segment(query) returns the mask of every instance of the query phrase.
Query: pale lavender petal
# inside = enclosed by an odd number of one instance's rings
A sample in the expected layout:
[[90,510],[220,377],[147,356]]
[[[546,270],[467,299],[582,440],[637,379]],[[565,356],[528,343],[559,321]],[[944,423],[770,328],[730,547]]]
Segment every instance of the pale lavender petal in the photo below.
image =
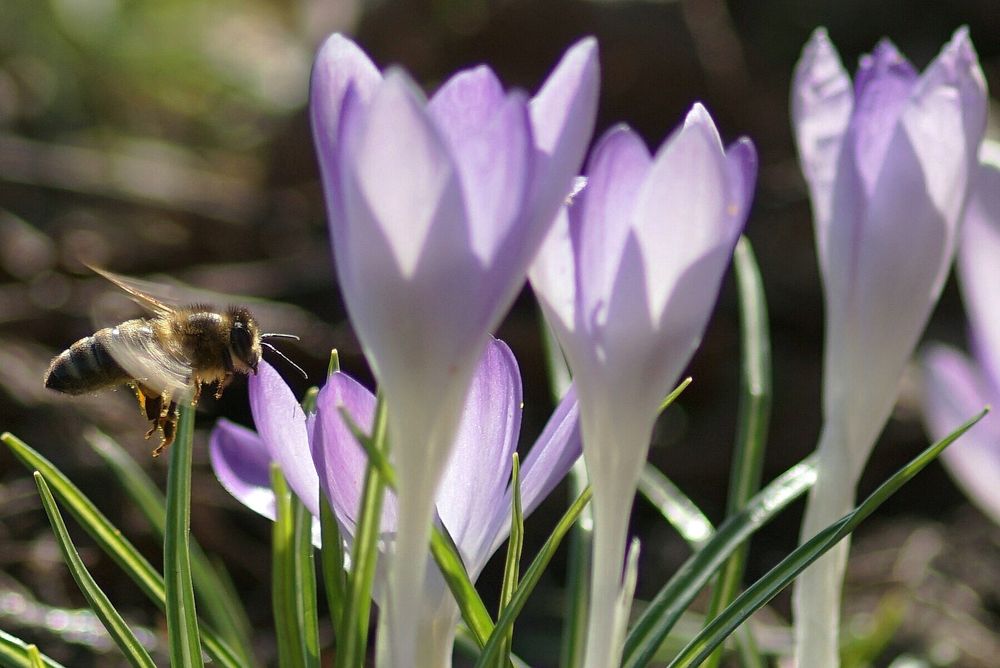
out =
[[[353,127],[343,129],[349,134],[358,133],[340,160],[350,163],[351,178],[345,179],[344,194],[349,220],[366,222],[351,223],[354,228],[371,225],[371,236],[382,235],[402,276],[407,278],[413,275],[428,242],[431,230],[439,218],[447,218],[459,228],[464,220],[462,203],[450,153],[443,139],[425,110],[421,92],[404,71],[391,69],[356,123],[354,114],[343,119]],[[354,238],[351,251],[363,251],[368,239]]]
[[218,480],[230,494],[250,509],[273,521],[276,515],[274,494],[271,486],[270,471],[271,458],[268,449],[260,437],[254,431],[221,418],[211,432],[209,444],[209,452],[212,468]]
[[986,141],[983,147],[985,153],[989,151],[997,152],[994,163],[984,161],[980,165],[975,176],[970,200],[966,211],[959,250],[958,270],[975,353],[996,393],[1000,396],[1000,146]]
[[954,74],[954,78],[933,75],[936,86],[918,85],[900,115],[873,193],[858,227],[858,235],[849,244],[855,259],[844,271],[856,283],[850,294],[840,296],[846,312],[831,315],[834,322],[842,316],[845,329],[835,330],[846,352],[841,360],[830,361],[832,366],[843,367],[841,389],[828,394],[841,394],[847,402],[844,407],[858,424],[858,442],[872,443],[891,409],[898,380],[937,299],[951,263],[961,213],[979,142],[970,143],[965,128],[969,118],[984,113],[985,96],[974,104],[979,111],[971,110],[956,90],[965,86],[964,81],[975,78],[969,66],[957,69],[951,61],[958,57],[949,46],[925,74],[938,69]]
[[467,316],[479,308],[482,286],[478,277],[482,270],[469,248],[469,233],[460,185],[447,147],[424,109],[412,82],[400,71],[390,73],[368,108],[353,104],[353,95],[347,98],[342,126],[344,151],[340,159],[351,165],[343,182],[345,201],[352,222],[348,247],[335,248],[339,270],[350,277],[342,287],[350,315],[382,384],[408,379],[432,386],[445,386],[450,360],[469,356],[472,365],[482,330],[488,325]]
[[600,80],[597,41],[593,38],[585,38],[569,49],[530,103],[530,114],[535,146],[534,175],[527,216],[532,223],[524,233],[524,248],[535,249],[547,232],[555,214],[570,190],[574,179],[578,174],[594,129]]
[[756,183],[758,164],[757,152],[753,143],[749,138],[743,137],[729,146],[726,151],[726,157],[729,168],[729,184],[730,188],[729,203],[726,210],[734,236],[733,243],[742,231],[753,200]]
[[349,535],[353,536],[356,523],[368,460],[364,451],[344,422],[341,415],[342,407],[349,413],[357,426],[367,433],[371,430],[375,406],[375,397],[364,387],[345,374],[333,373],[317,397],[317,412],[310,439],[312,456],[319,478],[319,483],[334,512]]
[[520,428],[522,393],[517,363],[507,344],[492,338],[481,358],[468,393],[454,447],[437,495],[436,503],[440,519],[458,546],[467,566],[477,572],[490,556],[493,539],[491,523],[498,507],[503,505],[512,467],[512,455],[516,447]]
[[334,34],[325,41],[318,52],[312,75],[310,97],[310,110],[312,126],[333,234],[335,242],[343,221],[341,206],[337,154],[336,147],[338,142],[340,121],[344,96],[349,86],[364,100],[368,100],[381,80],[381,74],[368,57],[352,40],[340,34]]
[[[521,468],[521,498],[523,515],[526,519],[566,475],[583,452],[579,420],[579,408],[576,396],[575,386],[571,386],[549,419],[542,433],[524,459]],[[488,550],[483,551],[477,564],[485,564],[509,535],[513,498],[512,486],[508,485],[502,502],[495,505],[488,532]]]
[[683,128],[665,142],[658,152],[635,207],[634,225],[638,243],[645,260],[648,312],[653,321],[659,321],[679,274],[698,258],[717,246],[732,244],[731,220],[724,214],[729,203],[728,165],[718,133],[709,114],[700,104],[696,104],[686,118]]
[[521,492],[523,512],[525,516],[531,514],[565,476],[579,457],[582,451],[579,417],[579,406],[577,401],[575,387],[571,386],[552,414],[543,431],[528,453],[521,468]]
[[577,259],[575,255],[568,211],[564,205],[560,210],[529,271],[529,277],[532,288],[545,312],[546,318],[557,332],[559,340],[565,344],[577,318],[577,274],[576,267]]
[[[988,393],[976,370],[969,360],[956,350],[942,346],[935,346],[923,356],[924,378],[924,416],[933,438],[941,439],[998,398]],[[950,473],[973,501],[996,522],[1000,523],[1000,432],[997,415],[989,414],[941,454],[942,459]]]
[[428,110],[448,144],[454,149],[461,147],[466,139],[479,133],[490,123],[505,100],[505,95],[502,85],[493,72],[488,66],[483,65],[470,69],[461,71],[452,76],[432,97],[428,104]]
[[607,297],[611,292],[620,268],[627,238],[632,227],[633,213],[639,194],[652,163],[651,157],[642,139],[627,126],[618,126],[608,131],[599,141],[592,154],[587,167],[587,186],[578,194],[570,211],[572,231],[576,244],[578,295],[583,322],[603,325],[608,316]]
[[825,30],[820,28],[815,31],[807,44],[795,69],[791,101],[793,125],[802,168],[810,189],[812,204],[817,223],[825,226],[830,217],[841,144],[849,122],[854,102],[851,80]]
[[862,58],[855,83],[855,106],[849,129],[849,139],[852,143],[855,166],[865,192],[871,194],[875,187],[892,138],[895,126],[909,98],[917,79],[917,72],[888,40],[882,40],[873,53]]
[[461,136],[455,126],[443,129],[454,114],[447,114],[444,121],[437,119],[444,135],[449,141],[462,184],[472,251],[485,267],[493,265],[503,241],[518,233],[525,220],[521,214],[524,208],[528,186],[532,181],[532,140],[526,100],[521,94],[515,93],[505,99],[501,98],[492,109],[490,116],[478,119],[474,128],[466,128]]
[[312,458],[307,434],[306,417],[299,403],[278,372],[265,361],[261,361],[256,375],[251,375],[249,381],[249,394],[251,409],[258,433],[268,449],[271,459],[278,463],[289,486],[313,515],[319,517],[319,482]]

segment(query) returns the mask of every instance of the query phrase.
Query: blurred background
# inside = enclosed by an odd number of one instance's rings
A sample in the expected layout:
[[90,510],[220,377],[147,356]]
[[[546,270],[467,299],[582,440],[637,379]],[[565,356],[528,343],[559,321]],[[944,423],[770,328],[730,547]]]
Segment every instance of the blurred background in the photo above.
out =
[[[801,48],[815,26],[825,25],[849,68],[885,34],[922,69],[961,24],[969,25],[991,88],[1000,91],[1000,9],[995,0],[842,2],[684,0],[673,2],[554,0],[4,0],[0,6],[0,430],[15,433],[60,466],[151,559],[160,564],[160,550],[147,525],[84,438],[94,425],[119,441],[156,480],[166,480],[166,458],[152,460],[141,417],[128,390],[70,399],[44,389],[40,379],[52,356],[95,329],[94,312],[115,312],[122,304],[81,262],[88,261],[121,273],[269,300],[255,307],[266,330],[299,333],[302,343],[282,346],[315,379],[322,379],[331,346],[339,349],[344,370],[371,381],[346,318],[334,277],[306,107],[311,60],[318,43],[333,30],[352,34],[380,66],[401,63],[431,92],[454,69],[488,61],[507,84],[534,91],[565,48],[583,34],[598,36],[603,70],[598,130],[627,121],[656,146],[697,99],[707,104],[727,141],[746,133],[758,144],[761,176],[747,232],[757,251],[770,305],[776,386],[766,481],[809,454],[818,436],[822,306],[807,196],[792,144],[788,112],[789,79]],[[967,501],[936,463],[889,501],[855,535],[846,591],[846,629],[855,636],[860,664],[887,665],[910,657],[930,666],[990,666],[1000,654],[1000,531]],[[3,447],[0,451],[0,628],[33,643],[69,666],[119,666],[120,659],[84,603],[63,564],[28,472]],[[658,425],[651,459],[716,522],[723,514],[735,424],[739,361],[738,316],[731,276],[690,373],[695,381]],[[220,402],[204,397],[197,421],[193,532],[202,545],[226,565],[248,608],[261,661],[273,663],[268,522],[237,505],[216,482],[207,463],[206,434],[220,415],[250,425],[245,382],[236,382]],[[526,292],[499,331],[520,359],[526,402],[522,444],[531,444],[551,410],[535,304]],[[566,558],[560,553],[519,623],[514,649],[532,665],[553,666],[558,662]],[[638,597],[647,600],[690,552],[649,503],[638,499],[631,530],[643,540]],[[916,408],[917,386],[908,378],[897,412],[876,449],[860,488],[864,495],[927,445]],[[165,622],[72,522],[85,561],[128,621],[151,630],[150,649],[161,652]],[[801,501],[753,539],[748,577],[758,577],[795,546]],[[964,346],[963,314],[954,281],[950,281],[927,336]],[[763,645],[787,650],[788,593],[755,618]],[[561,486],[529,521],[526,554],[533,554],[566,505],[566,489]],[[489,606],[495,602],[503,563],[493,563],[479,583]],[[276,362],[298,393],[309,384]]]

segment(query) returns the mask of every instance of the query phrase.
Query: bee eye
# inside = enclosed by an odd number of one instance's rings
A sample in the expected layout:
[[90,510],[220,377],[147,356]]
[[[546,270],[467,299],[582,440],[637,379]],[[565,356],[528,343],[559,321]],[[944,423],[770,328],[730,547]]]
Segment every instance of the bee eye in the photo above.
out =
[[243,323],[238,321],[234,323],[230,333],[230,345],[235,356],[239,359],[244,361],[248,361],[251,353],[252,343],[252,338],[250,333]]

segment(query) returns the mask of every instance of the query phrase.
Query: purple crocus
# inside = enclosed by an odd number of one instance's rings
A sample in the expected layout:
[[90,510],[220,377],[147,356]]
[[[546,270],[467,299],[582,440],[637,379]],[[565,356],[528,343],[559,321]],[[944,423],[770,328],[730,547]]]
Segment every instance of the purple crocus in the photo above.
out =
[[[305,415],[288,387],[275,370],[262,361],[258,374],[250,380],[251,407],[258,433],[224,420],[219,421],[210,438],[210,456],[215,473],[225,488],[248,507],[273,520],[275,513],[269,474],[270,462],[278,462],[292,489],[317,518],[322,497],[327,498],[348,542],[354,534],[368,458],[342,420],[340,408],[344,406],[358,426],[370,430],[375,410],[375,396],[345,373],[333,373],[317,396],[316,413]],[[435,498],[436,514],[457,545],[472,580],[476,579],[489,559],[509,534],[512,496],[509,480],[520,428],[522,395],[518,365],[507,345],[492,338],[476,368],[461,414],[456,439]],[[572,388],[556,409],[521,466],[521,491],[524,515],[530,514],[564,476],[581,452],[576,400]],[[431,629],[421,640],[410,665],[448,667],[459,610],[439,573],[431,567],[418,604]],[[396,534],[402,513],[394,495],[385,497],[381,530],[386,535]]]
[[[887,39],[862,60],[853,85],[825,31],[819,28],[808,43],[796,68],[791,98],[793,123],[802,167],[810,190],[826,304],[823,404],[824,426],[818,443],[819,471],[803,520],[802,537],[806,540],[853,508],[857,481],[896,400],[898,383],[940,292],[952,258],[969,179],[985,126],[986,94],[983,76],[966,29],[959,30],[921,76]],[[799,577],[794,598],[797,664],[821,667],[836,666],[840,592],[848,547],[845,540]]]
[[533,99],[518,91],[505,92],[495,74],[485,65],[452,75],[428,101],[406,72],[394,67],[382,74],[353,41],[335,34],[320,49],[312,76],[311,117],[327,205],[336,268],[348,313],[387,401],[391,457],[397,468],[400,504],[399,529],[388,579],[390,648],[393,666],[410,665],[417,635],[429,633],[413,607],[419,594],[436,490],[448,461],[466,389],[490,331],[497,325],[523,284],[528,266],[577,174],[593,129],[598,91],[597,47],[594,39],[584,39],[569,50]]
[[[935,345],[923,355],[924,382],[923,413],[930,433],[935,440],[945,436],[988,404],[1000,408],[1000,144],[988,141],[983,144],[980,165],[965,216],[958,254],[958,274],[968,317],[974,360],[948,345]],[[992,413],[943,453],[942,460],[952,476],[979,507],[1000,525],[1000,420]]]
[[700,105],[693,106],[682,127],[673,133],[652,157],[639,135],[624,126],[609,130],[594,150],[587,168],[587,184],[562,212],[530,273],[531,283],[565,352],[579,395],[585,460],[593,489],[594,549],[586,666],[596,668],[618,665],[631,598],[622,594],[622,573],[629,513],[661,401],[678,379],[698,345],[718,295],[720,284],[745,221],[756,176],[756,153],[746,138],[725,149],[709,113]]

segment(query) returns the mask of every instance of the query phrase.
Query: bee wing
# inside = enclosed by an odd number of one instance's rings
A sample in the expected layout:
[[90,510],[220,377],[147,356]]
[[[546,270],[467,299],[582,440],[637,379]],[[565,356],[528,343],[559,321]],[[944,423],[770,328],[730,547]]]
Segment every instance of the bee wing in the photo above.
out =
[[179,304],[177,303],[172,304],[160,297],[154,296],[157,292],[164,292],[167,287],[156,283],[122,276],[88,264],[88,268],[114,284],[127,293],[132,300],[158,316],[165,316],[174,312]]
[[192,371],[190,362],[171,350],[167,350],[158,342],[150,322],[143,320],[132,320],[113,328],[109,342],[109,351],[116,362],[133,378],[145,386],[162,394],[170,394],[175,400],[192,392]]

